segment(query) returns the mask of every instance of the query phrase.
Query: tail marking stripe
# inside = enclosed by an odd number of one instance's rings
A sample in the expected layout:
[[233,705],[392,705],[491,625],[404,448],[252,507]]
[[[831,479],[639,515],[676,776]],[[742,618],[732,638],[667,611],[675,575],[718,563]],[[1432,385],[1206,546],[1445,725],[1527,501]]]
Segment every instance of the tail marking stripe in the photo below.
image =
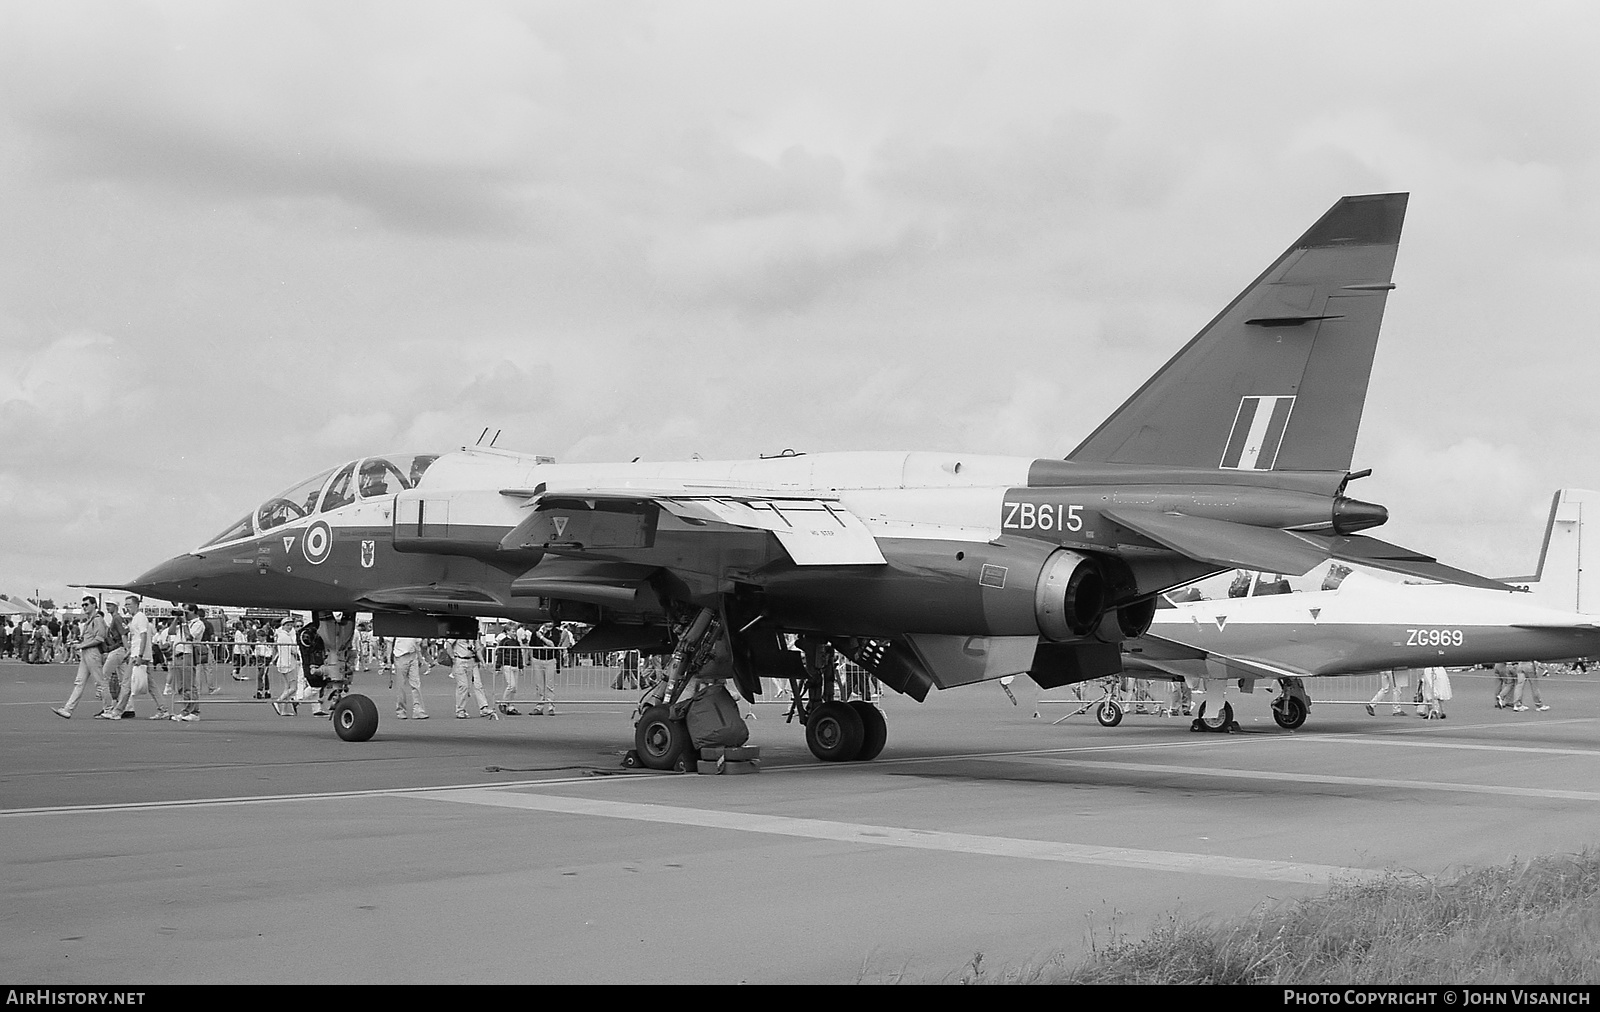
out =
[[1295,400],[1293,395],[1275,396],[1249,396],[1242,398],[1220,466],[1227,469],[1270,470],[1274,465]]

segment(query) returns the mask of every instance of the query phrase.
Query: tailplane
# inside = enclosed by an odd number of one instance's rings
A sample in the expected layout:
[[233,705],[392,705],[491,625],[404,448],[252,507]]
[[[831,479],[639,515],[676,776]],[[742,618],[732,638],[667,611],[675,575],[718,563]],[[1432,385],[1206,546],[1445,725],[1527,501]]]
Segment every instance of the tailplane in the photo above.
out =
[[1067,457],[1074,461],[1260,470],[1349,470],[1407,203],[1408,193],[1345,196]]
[[1600,613],[1600,558],[1595,566],[1586,565],[1586,520],[1600,521],[1600,492],[1574,489],[1561,489],[1554,494],[1541,551],[1538,571],[1530,588],[1536,599],[1549,607],[1589,614]]

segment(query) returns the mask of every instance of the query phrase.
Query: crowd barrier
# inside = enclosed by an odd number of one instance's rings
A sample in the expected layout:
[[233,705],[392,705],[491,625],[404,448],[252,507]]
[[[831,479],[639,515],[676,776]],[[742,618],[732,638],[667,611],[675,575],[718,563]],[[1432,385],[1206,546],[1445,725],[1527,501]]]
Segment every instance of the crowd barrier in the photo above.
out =
[[[636,695],[653,686],[666,666],[666,658],[646,656],[635,650],[595,653],[541,646],[478,645],[478,661],[485,692],[498,700],[505,684],[503,667],[515,667],[519,690],[530,685],[535,661],[555,660],[558,668],[549,679],[553,692],[570,702],[616,702],[618,692]],[[213,695],[230,679],[253,684],[264,665],[273,695],[283,691],[276,663],[279,646],[275,641],[238,643],[229,639],[190,642],[200,695]],[[882,685],[864,669],[840,655],[836,669],[836,698],[876,701],[882,697]],[[389,661],[358,644],[354,675],[355,690],[376,693],[390,689]],[[450,641],[427,641],[423,647],[429,674],[449,674],[451,668]],[[158,639],[154,653],[155,668],[164,676],[171,668],[175,642]],[[759,702],[788,702],[788,685],[765,678]],[[60,646],[41,663],[78,663],[76,647]],[[520,695],[509,702],[535,702]],[[218,702],[250,702],[256,700],[214,700]],[[258,649],[270,649],[270,654],[257,653]]]

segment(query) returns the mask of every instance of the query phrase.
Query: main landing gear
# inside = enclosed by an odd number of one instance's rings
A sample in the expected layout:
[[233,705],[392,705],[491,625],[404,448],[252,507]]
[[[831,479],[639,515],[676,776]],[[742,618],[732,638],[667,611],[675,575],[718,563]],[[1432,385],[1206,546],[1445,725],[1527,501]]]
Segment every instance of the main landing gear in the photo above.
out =
[[877,707],[863,700],[846,701],[828,700],[817,705],[801,718],[805,727],[808,747],[818,759],[829,762],[866,761],[876,758],[886,743],[887,729],[885,718]]
[[1215,717],[1208,718],[1206,714],[1207,702],[1201,701],[1190,731],[1228,733],[1239,730],[1239,725],[1234,719],[1231,704],[1225,701]]
[[[867,761],[878,757],[887,741],[887,726],[882,710],[862,699],[845,701],[834,698],[837,685],[833,675],[834,649],[824,641],[804,641],[805,661],[803,665],[790,650],[768,655],[761,661],[763,672],[778,666],[780,676],[789,678],[793,701],[785,721],[797,719],[805,727],[807,746],[818,759],[827,762]],[[725,633],[722,619],[712,608],[703,608],[683,626],[664,676],[640,701],[637,710],[634,747],[623,764],[657,770],[688,770],[694,767],[695,749],[675,704],[696,676],[724,677],[724,662],[713,661],[713,654],[722,637],[749,629],[753,622],[741,629],[731,623]],[[748,669],[744,672],[752,677],[759,672]],[[788,672],[780,669],[792,662]]]

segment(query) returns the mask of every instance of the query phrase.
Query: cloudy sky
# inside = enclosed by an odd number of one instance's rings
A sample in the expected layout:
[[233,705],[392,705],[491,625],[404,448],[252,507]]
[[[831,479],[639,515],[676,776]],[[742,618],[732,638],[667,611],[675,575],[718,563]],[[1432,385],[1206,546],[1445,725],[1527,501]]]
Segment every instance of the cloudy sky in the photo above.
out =
[[0,1],[0,592],[61,594],[74,582],[127,579],[212,535],[273,491],[363,452],[451,447],[500,428],[499,445],[579,461],[881,448],[1063,456],[1341,194],[1408,189],[1413,195],[1354,467],[1376,471],[1352,490],[1392,509],[1383,537],[1498,576],[1530,570],[1553,488],[1600,486],[1594,292],[1600,273],[1600,75],[1593,57],[1600,7],[1590,3],[853,3],[183,2]]

